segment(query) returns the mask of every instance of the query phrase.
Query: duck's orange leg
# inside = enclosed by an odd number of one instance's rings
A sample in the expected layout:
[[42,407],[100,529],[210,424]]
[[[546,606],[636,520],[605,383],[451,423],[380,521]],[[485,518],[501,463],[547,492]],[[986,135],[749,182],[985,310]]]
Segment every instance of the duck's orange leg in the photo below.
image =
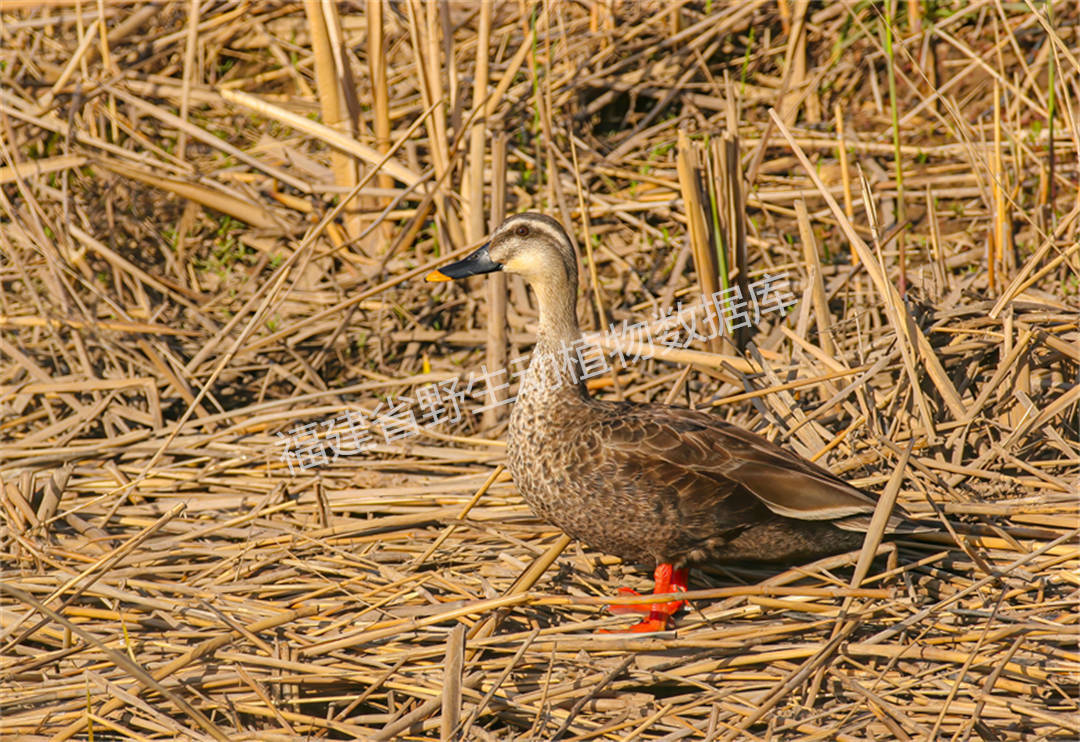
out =
[[[648,617],[625,630],[601,630],[601,633],[620,633],[624,632],[641,633],[664,630],[668,628],[672,616],[684,605],[685,601],[677,600],[659,603],[608,606],[610,611],[617,614],[628,613],[645,613]],[[674,592],[685,592],[687,588],[688,569],[675,569],[670,563],[661,563],[655,568],[653,595],[661,595]],[[625,595],[640,595],[630,588],[620,588],[619,593]]]

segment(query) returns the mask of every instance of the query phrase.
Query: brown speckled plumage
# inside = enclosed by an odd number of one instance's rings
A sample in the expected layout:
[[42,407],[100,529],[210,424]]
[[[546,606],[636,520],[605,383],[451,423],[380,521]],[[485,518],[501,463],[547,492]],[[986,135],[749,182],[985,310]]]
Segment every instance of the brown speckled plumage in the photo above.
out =
[[[864,534],[839,528],[827,520],[807,520],[777,515],[739,479],[754,481],[760,467],[790,467],[797,461],[764,440],[703,413],[679,408],[592,400],[574,386],[544,394],[541,390],[519,397],[512,413],[508,441],[509,468],[517,487],[535,513],[595,549],[643,564],[751,561],[794,561],[859,547]],[[862,514],[872,513],[873,501],[855,494]],[[822,478],[828,487],[847,493],[848,486]],[[815,476],[795,469],[799,481]]]
[[576,318],[576,261],[571,242],[557,221],[534,214],[522,214],[508,219],[495,233],[483,257],[488,269],[520,273],[537,293],[540,313],[538,340],[511,415],[508,436],[508,465],[516,485],[534,512],[595,549],[638,563],[683,565],[702,562],[797,561],[859,547],[875,503],[874,498],[795,454],[704,412],[666,406],[592,400],[582,384],[573,382],[565,365],[565,346],[581,337]]

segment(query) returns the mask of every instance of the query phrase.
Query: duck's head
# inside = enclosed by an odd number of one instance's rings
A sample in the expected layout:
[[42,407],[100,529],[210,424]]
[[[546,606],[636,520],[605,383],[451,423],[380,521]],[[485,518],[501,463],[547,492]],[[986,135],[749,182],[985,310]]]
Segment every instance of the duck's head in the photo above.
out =
[[560,224],[550,217],[533,213],[524,213],[509,217],[493,234],[488,242],[463,259],[427,274],[426,281],[446,281],[496,271],[519,274],[535,287],[550,285],[577,287],[577,261],[572,242]]

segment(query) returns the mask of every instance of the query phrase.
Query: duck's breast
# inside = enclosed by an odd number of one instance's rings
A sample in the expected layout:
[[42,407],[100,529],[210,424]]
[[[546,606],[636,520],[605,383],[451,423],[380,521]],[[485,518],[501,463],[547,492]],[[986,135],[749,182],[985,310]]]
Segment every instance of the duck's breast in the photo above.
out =
[[646,473],[632,474],[606,454],[603,424],[587,406],[533,407],[526,401],[512,413],[508,441],[508,468],[519,491],[535,514],[595,549],[632,561],[650,563],[660,560],[665,545],[670,543],[678,528],[677,518]]

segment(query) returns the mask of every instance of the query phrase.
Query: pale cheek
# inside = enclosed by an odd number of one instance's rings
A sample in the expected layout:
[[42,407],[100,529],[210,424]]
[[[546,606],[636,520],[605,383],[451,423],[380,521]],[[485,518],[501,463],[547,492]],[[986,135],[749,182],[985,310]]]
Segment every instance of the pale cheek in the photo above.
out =
[[544,267],[541,260],[533,255],[524,254],[519,254],[504,263],[504,271],[519,274],[526,277],[535,276],[542,274]]

